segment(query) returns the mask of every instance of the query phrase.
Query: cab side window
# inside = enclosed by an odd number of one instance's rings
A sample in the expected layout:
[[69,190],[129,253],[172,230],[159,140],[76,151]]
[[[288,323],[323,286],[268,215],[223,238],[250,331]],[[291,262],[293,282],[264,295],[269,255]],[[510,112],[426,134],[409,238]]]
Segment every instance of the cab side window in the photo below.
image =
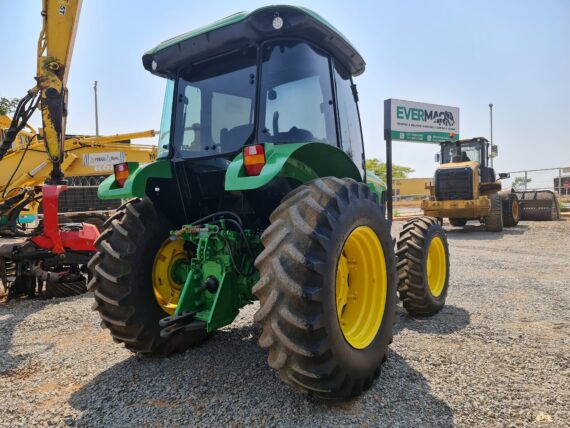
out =
[[352,83],[350,74],[344,70],[341,66],[335,63],[334,68],[334,72],[337,100],[337,106],[339,118],[339,124],[342,148],[353,160],[362,175],[364,171],[363,162],[363,142],[361,133],[359,117],[357,105],[351,87]]

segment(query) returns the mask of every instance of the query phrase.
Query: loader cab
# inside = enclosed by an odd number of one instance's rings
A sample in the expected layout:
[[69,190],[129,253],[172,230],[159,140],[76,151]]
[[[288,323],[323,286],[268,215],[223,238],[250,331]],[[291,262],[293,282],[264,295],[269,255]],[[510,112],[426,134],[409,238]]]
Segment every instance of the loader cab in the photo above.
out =
[[489,167],[489,163],[490,155],[489,151],[490,147],[488,140],[481,137],[466,140],[450,141],[441,143],[441,151],[439,157],[441,164],[450,164],[466,162],[474,162],[478,163],[480,168],[481,182],[495,182],[495,174],[493,168]]

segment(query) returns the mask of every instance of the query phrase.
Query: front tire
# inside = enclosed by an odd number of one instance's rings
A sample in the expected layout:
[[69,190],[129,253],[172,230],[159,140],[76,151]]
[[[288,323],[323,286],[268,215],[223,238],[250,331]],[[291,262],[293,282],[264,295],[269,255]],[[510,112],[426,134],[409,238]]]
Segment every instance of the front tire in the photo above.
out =
[[503,218],[502,201],[500,195],[497,193],[489,195],[490,203],[490,211],[489,215],[485,219],[485,225],[486,231],[491,232],[501,232],[503,229]]
[[[260,308],[254,318],[264,328],[258,343],[269,350],[268,364],[277,370],[282,379],[299,390],[322,399],[345,399],[358,395],[369,387],[380,372],[380,366],[386,358],[388,344],[391,342],[396,302],[394,253],[389,224],[385,219],[375,196],[365,184],[349,179],[328,178],[315,180],[290,192],[270,217],[271,224],[261,236],[265,248],[255,261],[261,278],[252,291],[260,299]],[[366,312],[366,317],[356,316]]]
[[95,302],[93,309],[99,312],[102,319],[101,327],[108,328],[115,341],[123,344],[131,351],[150,356],[164,356],[177,352],[181,352],[205,339],[207,335],[205,330],[187,332],[168,338],[160,338],[159,320],[169,315],[157,301],[152,281],[155,257],[169,236],[169,232],[175,227],[156,210],[150,199],[132,199],[117,211],[104,226],[104,231],[95,244],[98,251],[88,263],[93,276],[88,289],[94,292]]
[[404,307],[409,314],[417,316],[428,316],[437,313],[444,307],[449,286],[449,250],[445,232],[434,217],[418,217],[408,221],[404,226],[397,244],[398,266],[398,293]]

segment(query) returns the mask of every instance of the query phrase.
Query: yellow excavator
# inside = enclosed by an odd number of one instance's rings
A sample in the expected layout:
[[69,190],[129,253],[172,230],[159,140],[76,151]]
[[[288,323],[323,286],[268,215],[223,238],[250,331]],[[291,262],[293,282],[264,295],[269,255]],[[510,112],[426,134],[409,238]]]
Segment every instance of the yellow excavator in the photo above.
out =
[[[37,214],[42,212],[38,187],[46,181],[52,184],[62,184],[64,174],[71,179],[69,190],[61,196],[60,211],[66,214],[59,218],[66,221],[93,221],[99,226],[110,209],[117,208],[97,200],[95,186],[112,172],[112,164],[125,161],[146,163],[156,159],[156,146],[130,144],[131,139],[155,136],[153,130],[126,134],[101,137],[83,136],[67,136],[64,131],[67,114],[67,81],[82,2],[81,0],[42,0],[42,14],[43,24],[38,43],[36,86],[29,91],[16,108],[13,119],[0,115],[0,235],[18,235],[25,225],[37,219]],[[43,128],[37,132],[26,123],[39,105],[42,115]]]
[[[154,130],[138,132],[105,136],[66,136],[63,146],[63,156],[61,168],[68,182],[68,190],[61,195],[59,206],[60,219],[69,222],[83,221],[101,226],[110,211],[114,210],[117,206],[96,198],[96,186],[112,172],[113,164],[121,162],[136,162],[147,163],[155,160],[157,151],[155,146],[129,143],[134,139],[152,137],[156,135]],[[28,125],[26,130],[20,131],[12,145],[0,163],[0,208],[0,235],[14,235],[38,218],[37,213],[41,214],[41,205],[36,199],[25,205],[5,203],[15,196],[18,201],[18,194],[42,185],[49,176],[51,163],[42,138],[36,131]],[[2,142],[12,120],[6,116],[0,116],[0,140]]]
[[[116,158],[132,161],[151,162],[157,154],[153,147],[131,145],[123,142],[132,138],[154,135],[154,131],[107,137],[66,136],[66,127],[68,91],[66,87],[82,0],[42,0],[42,14],[43,24],[38,43],[36,84],[20,101],[11,120],[3,118],[0,148],[0,224],[13,238],[0,241],[0,278],[10,297],[24,294],[48,298],[79,294],[86,290],[86,265],[95,250],[93,245],[99,234],[96,226],[88,223],[73,223],[61,224],[59,213],[59,197],[69,192],[64,173],[77,177],[105,176]],[[22,212],[34,213],[34,207],[38,207],[43,216],[37,227],[30,231],[18,227]],[[43,128],[37,132],[27,124],[37,107],[41,111]]]

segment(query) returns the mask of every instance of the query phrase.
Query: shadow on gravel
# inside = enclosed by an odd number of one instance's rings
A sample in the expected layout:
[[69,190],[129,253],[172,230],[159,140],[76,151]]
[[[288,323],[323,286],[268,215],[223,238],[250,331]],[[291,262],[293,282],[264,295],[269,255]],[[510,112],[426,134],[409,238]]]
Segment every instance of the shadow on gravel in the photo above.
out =
[[448,240],[497,240],[509,235],[523,235],[529,228],[529,226],[520,224],[510,228],[504,228],[502,232],[495,233],[486,231],[484,225],[467,225],[461,228],[445,228]]
[[29,355],[20,355],[17,349],[14,349],[13,340],[13,335],[19,324],[25,321],[26,318],[44,308],[46,303],[38,300],[14,300],[7,302],[0,302],[0,376],[7,376],[16,375],[20,365]]
[[69,403],[83,413],[81,419],[65,421],[70,425],[88,426],[190,426],[194,424],[220,426],[340,426],[348,425],[369,426],[437,426],[448,427],[453,425],[452,411],[446,403],[431,394],[429,386],[422,374],[410,367],[400,355],[391,351],[380,377],[365,395],[348,402],[334,403],[319,402],[303,396],[281,382],[275,372],[267,365],[265,352],[257,346],[259,331],[255,325],[222,330],[200,347],[166,359],[139,359],[133,356],[109,368],[71,396]]
[[397,321],[394,327],[394,335],[405,329],[412,330],[419,333],[442,334],[450,334],[461,330],[468,326],[470,322],[470,315],[465,309],[452,305],[446,305],[440,312],[433,316],[429,317],[412,317],[400,306],[398,306],[397,315]]

